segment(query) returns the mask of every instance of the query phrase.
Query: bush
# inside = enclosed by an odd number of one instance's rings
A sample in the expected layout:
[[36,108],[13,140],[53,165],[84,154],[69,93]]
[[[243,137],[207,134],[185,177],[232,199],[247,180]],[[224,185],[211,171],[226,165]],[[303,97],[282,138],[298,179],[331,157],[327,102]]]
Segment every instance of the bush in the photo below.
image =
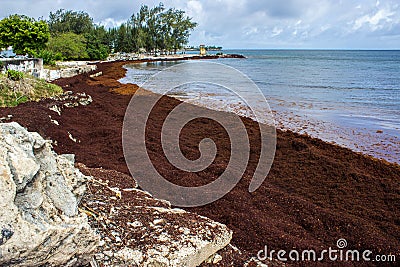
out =
[[94,47],[89,44],[87,46],[88,59],[93,60],[105,60],[108,56],[108,49],[106,46],[102,45],[101,44],[96,47]]
[[14,81],[18,81],[22,79],[23,79],[24,75],[24,73],[19,71],[13,70],[7,70],[7,77],[12,80]]
[[68,60],[76,60],[85,59],[89,57],[86,51],[86,40],[83,35],[79,35],[72,33],[64,33],[51,38],[50,39],[47,45],[48,50],[55,54],[61,54],[63,59]]
[[48,65],[55,66],[56,61],[61,60],[63,60],[62,55],[61,53],[56,53],[52,51],[45,49],[43,50],[42,50],[38,53],[35,56],[35,57],[44,59],[43,60],[44,65]]
[[[35,19],[28,17],[24,15],[19,15],[15,14],[1,20],[0,21],[0,47],[4,48],[12,45],[14,53],[21,55],[30,54],[28,55],[33,55],[35,50],[36,51],[44,48],[50,36],[49,28],[47,23],[43,20],[36,21]],[[3,0],[2,4],[5,2]]]

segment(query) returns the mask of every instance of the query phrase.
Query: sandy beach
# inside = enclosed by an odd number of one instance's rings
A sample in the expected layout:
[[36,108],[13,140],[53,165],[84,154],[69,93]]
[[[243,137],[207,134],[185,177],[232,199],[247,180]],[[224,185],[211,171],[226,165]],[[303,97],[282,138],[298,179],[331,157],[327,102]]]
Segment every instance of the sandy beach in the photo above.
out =
[[[251,143],[251,156],[246,170],[239,184],[220,200],[205,206],[186,209],[227,225],[234,232],[232,243],[249,256],[254,256],[267,245],[271,249],[314,249],[318,251],[335,246],[338,238],[345,238],[352,249],[372,250],[375,254],[400,254],[400,166],[370,157],[317,139],[287,131],[277,130],[277,144],[275,158],[270,172],[261,187],[253,193],[248,193],[248,186],[257,165],[260,150],[259,129],[257,123],[247,118],[243,118]],[[127,62],[99,63],[95,72],[55,81],[61,87],[72,94],[84,93],[91,96],[93,103],[64,109],[59,114],[49,108],[62,102],[56,98],[22,104],[18,107],[0,109],[0,117],[12,116],[11,121],[16,121],[26,128],[54,141],[54,148],[57,153],[74,153],[77,161],[89,167],[114,170],[130,175],[123,154],[121,135],[124,114],[132,95],[137,89],[137,85],[121,83],[117,81],[125,76],[126,71],[123,67]],[[146,138],[151,160],[158,171],[170,181],[185,186],[194,186],[212,181],[218,177],[229,161],[230,151],[219,149],[215,161],[204,171],[188,174],[173,167],[163,155],[160,139],[161,126],[167,114],[182,102],[170,97],[163,97],[151,117],[152,125],[148,129]],[[218,148],[229,148],[229,139],[225,132],[212,121],[198,119],[183,129],[181,147],[182,153],[189,158],[199,157],[198,144],[205,137],[213,139]],[[203,107],[185,104],[194,111]],[[103,72],[101,76],[89,77],[96,72]]]

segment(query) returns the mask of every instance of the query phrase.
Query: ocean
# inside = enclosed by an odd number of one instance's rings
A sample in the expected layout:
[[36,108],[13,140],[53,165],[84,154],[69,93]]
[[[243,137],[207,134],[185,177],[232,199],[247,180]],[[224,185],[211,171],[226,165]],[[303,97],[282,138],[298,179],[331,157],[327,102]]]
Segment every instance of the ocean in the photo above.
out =
[[[247,59],[224,59],[212,60],[232,67],[242,72],[254,81],[266,98],[274,116],[277,128],[305,134],[349,148],[353,150],[392,162],[400,163],[400,51],[310,50],[223,50],[224,53],[243,54]],[[230,99],[224,91],[209,85],[196,85],[174,90],[171,95],[186,101],[218,109],[231,110],[240,100]],[[169,66],[182,63],[182,61],[174,62],[157,62],[128,65],[127,75],[120,82],[142,84],[152,75]]]

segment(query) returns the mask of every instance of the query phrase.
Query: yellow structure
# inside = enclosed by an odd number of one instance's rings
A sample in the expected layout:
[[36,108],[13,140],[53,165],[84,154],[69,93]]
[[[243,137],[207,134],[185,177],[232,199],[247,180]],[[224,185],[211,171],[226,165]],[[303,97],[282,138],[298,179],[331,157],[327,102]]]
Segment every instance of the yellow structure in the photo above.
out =
[[205,45],[200,45],[199,49],[200,47],[200,55],[206,55],[207,53],[207,49],[206,51]]

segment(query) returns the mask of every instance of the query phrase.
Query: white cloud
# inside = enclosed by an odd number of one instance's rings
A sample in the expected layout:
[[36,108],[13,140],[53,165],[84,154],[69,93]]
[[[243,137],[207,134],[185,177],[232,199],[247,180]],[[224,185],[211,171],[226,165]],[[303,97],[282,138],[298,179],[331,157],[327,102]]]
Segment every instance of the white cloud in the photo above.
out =
[[99,23],[100,25],[105,27],[106,28],[110,28],[117,27],[126,22],[126,20],[116,20],[112,18],[107,18],[105,19],[104,19],[100,22]]
[[257,34],[259,32],[257,27],[252,27],[249,29],[245,30],[245,35],[250,35]]
[[328,25],[324,25],[320,27],[320,31],[321,33],[326,31],[331,28],[331,26],[329,23]]
[[390,10],[386,9],[380,9],[373,15],[365,15],[355,20],[353,27],[353,30],[357,30],[361,28],[362,26],[366,24],[374,31],[378,29],[382,29],[383,28],[385,23],[388,22],[390,23],[392,20],[391,18],[395,13]]
[[193,0],[191,0],[187,2],[187,8],[186,10],[189,16],[192,17],[197,17],[201,16],[203,12],[203,8],[201,2],[199,1]]
[[271,37],[274,37],[280,35],[283,31],[283,29],[282,28],[274,27],[272,31]]

